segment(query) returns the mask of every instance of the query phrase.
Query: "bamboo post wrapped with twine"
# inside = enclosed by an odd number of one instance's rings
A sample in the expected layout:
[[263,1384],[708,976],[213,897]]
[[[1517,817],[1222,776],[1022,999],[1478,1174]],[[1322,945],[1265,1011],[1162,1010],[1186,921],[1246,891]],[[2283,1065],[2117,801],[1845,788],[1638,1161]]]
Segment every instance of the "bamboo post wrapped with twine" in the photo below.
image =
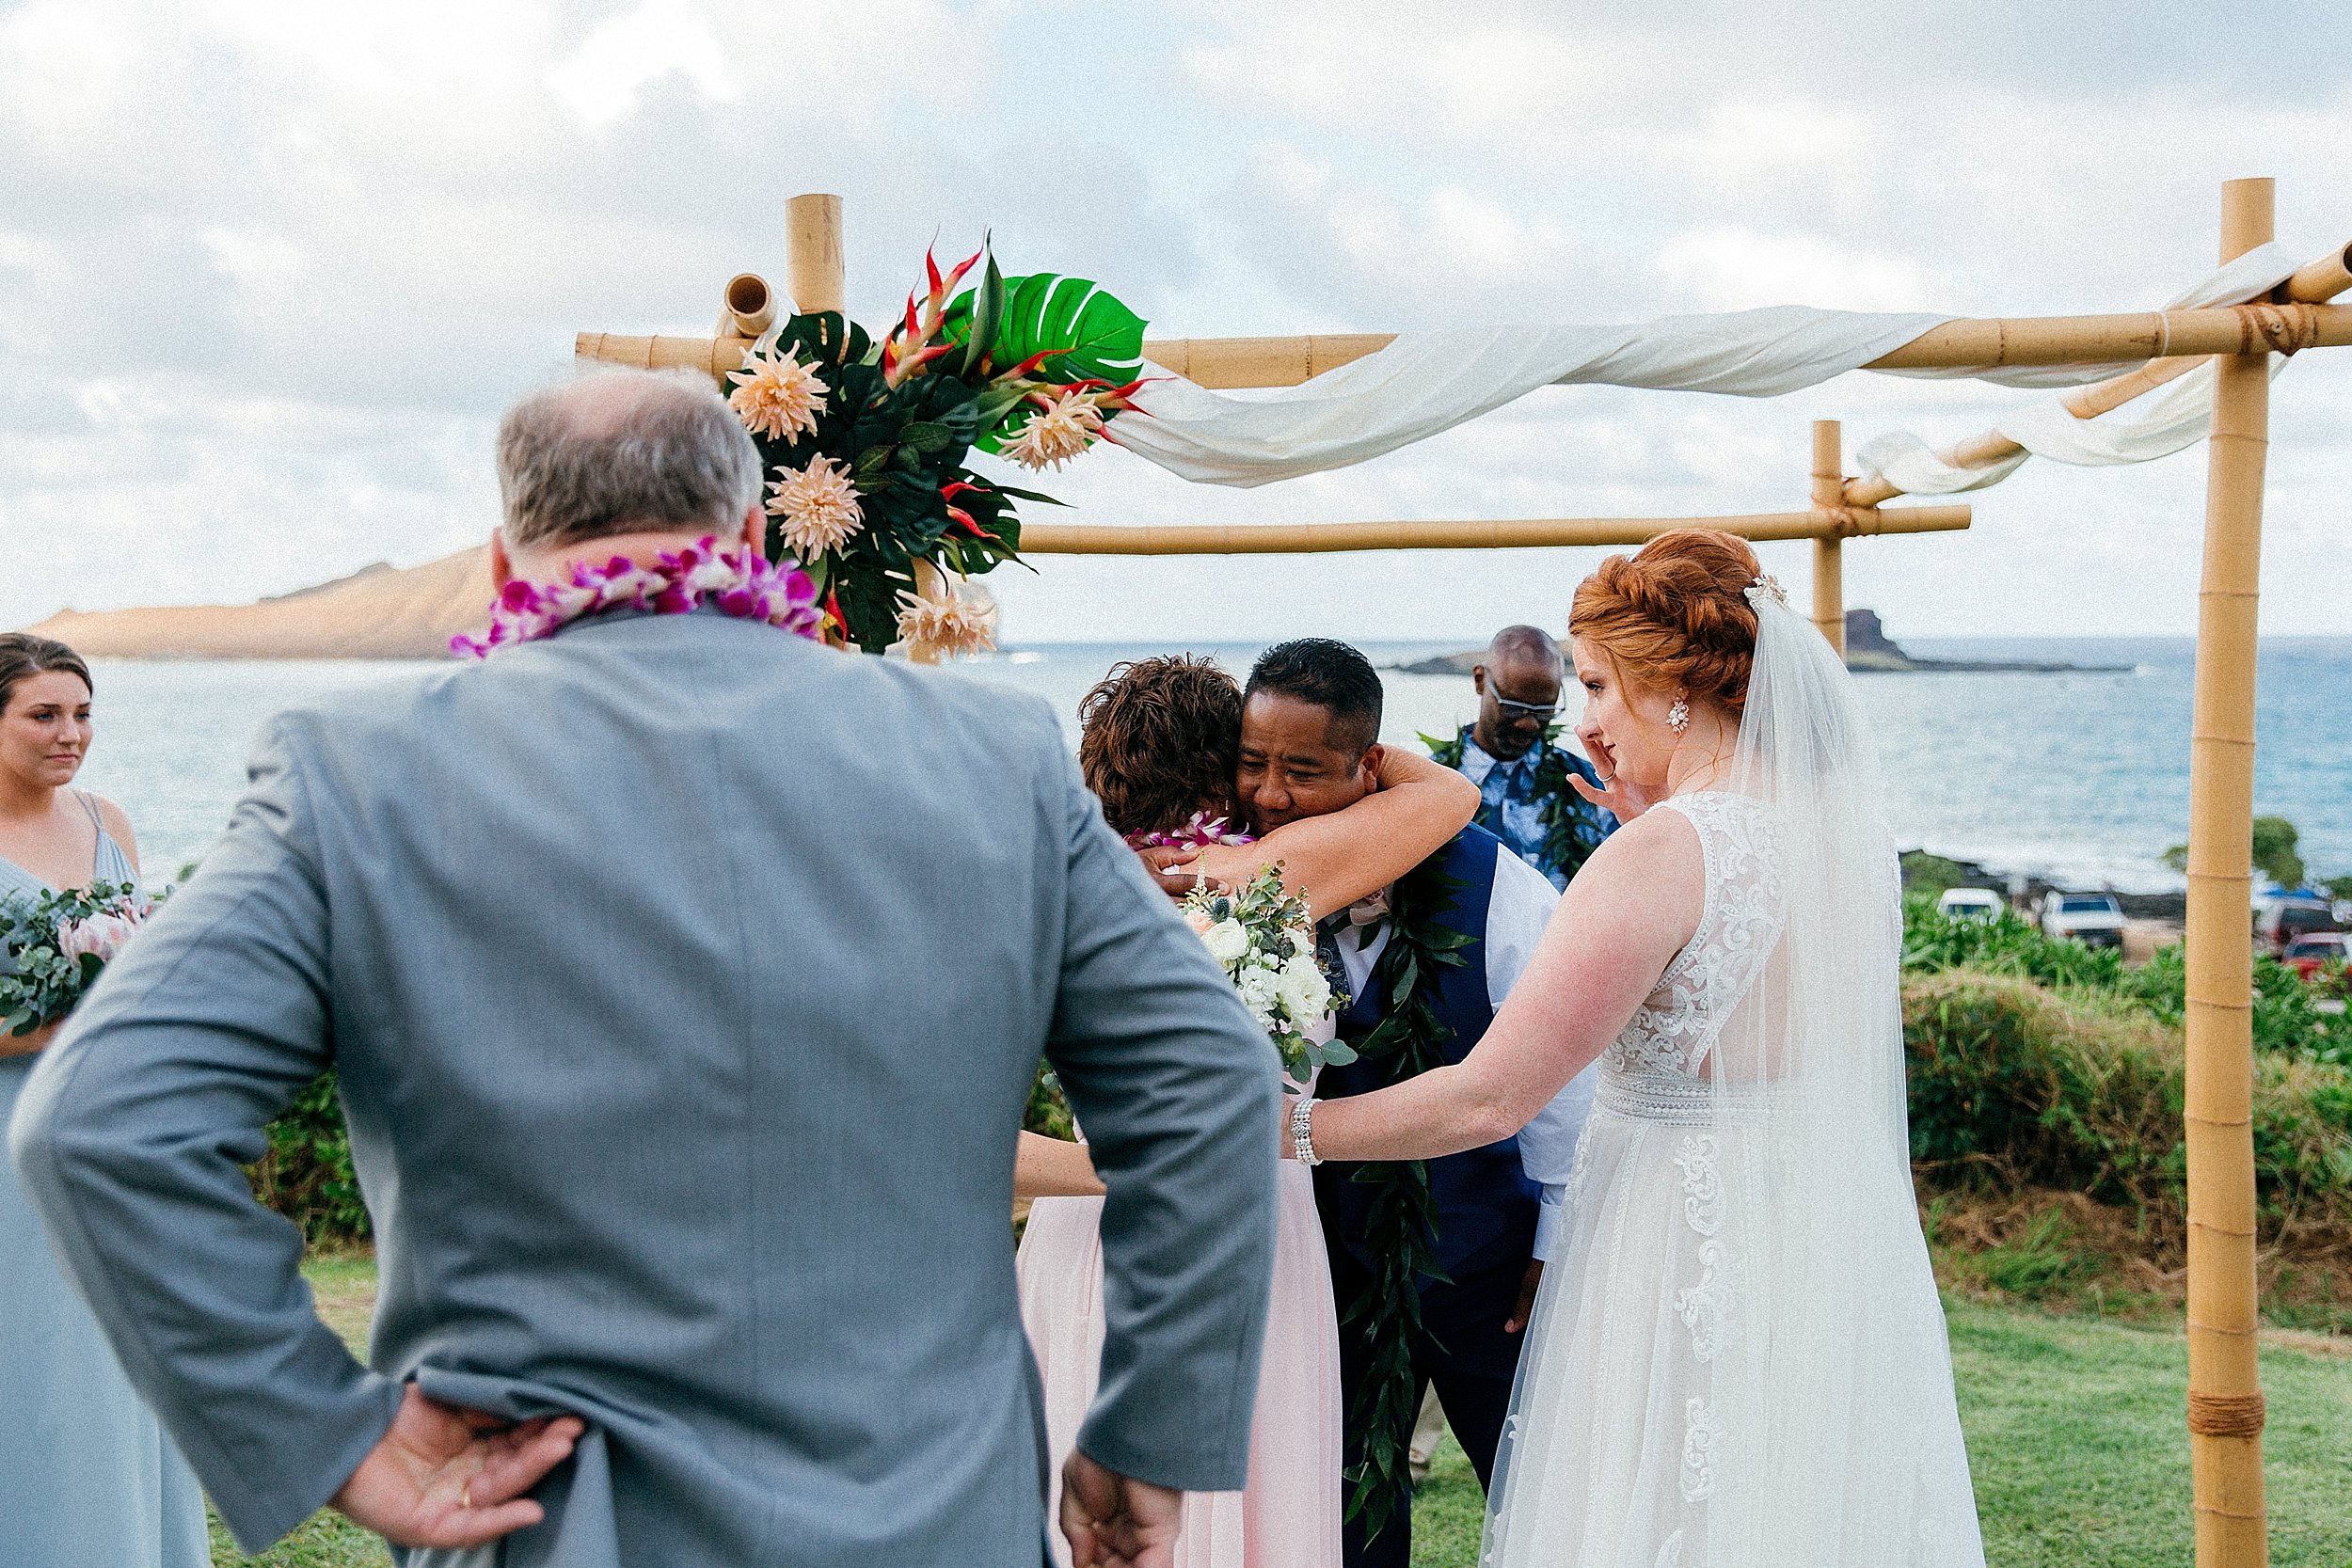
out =
[[1842,576],[1842,534],[1838,530],[1845,513],[1841,423],[1836,420],[1816,420],[1812,426],[1811,499],[1815,510],[1830,527],[1814,537],[1812,546],[1813,617],[1816,626],[1842,657],[1845,652]]
[[[2267,439],[2268,355],[2258,351],[2223,356],[2217,365],[2192,721],[2186,964],[2187,1395],[2198,1568],[2260,1568],[2268,1561],[2261,1435],[2265,1419],[2257,1354],[2256,1190],[2251,1132],[2251,954],[2249,911],[2260,542]],[[2273,182],[2249,178],[2223,186],[2221,260],[2225,262],[2272,238]]]

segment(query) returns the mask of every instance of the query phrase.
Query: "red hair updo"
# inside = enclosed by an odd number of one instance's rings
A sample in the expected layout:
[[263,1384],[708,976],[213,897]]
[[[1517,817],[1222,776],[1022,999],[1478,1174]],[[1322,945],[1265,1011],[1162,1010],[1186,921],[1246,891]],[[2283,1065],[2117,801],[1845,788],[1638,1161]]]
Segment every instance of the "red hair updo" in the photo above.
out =
[[1736,715],[1743,711],[1757,635],[1757,616],[1744,594],[1760,575],[1758,561],[1745,541],[1718,530],[1686,529],[1660,534],[1633,556],[1613,555],[1578,587],[1572,602],[1570,634],[1610,656],[1626,677],[1659,690],[1686,690],[1692,700],[1713,703]]

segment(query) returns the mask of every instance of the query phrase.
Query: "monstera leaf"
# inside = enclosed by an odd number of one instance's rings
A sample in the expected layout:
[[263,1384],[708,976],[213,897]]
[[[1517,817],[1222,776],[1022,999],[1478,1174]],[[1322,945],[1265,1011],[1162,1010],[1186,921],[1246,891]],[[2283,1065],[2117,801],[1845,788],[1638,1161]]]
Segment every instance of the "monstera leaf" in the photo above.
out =
[[[1028,374],[1035,379],[1063,384],[1093,378],[1119,386],[1138,376],[1145,321],[1116,297],[1089,279],[1049,274],[1035,274],[1001,279],[1002,303],[988,357],[991,369],[998,374],[1039,355],[1047,354]],[[965,336],[971,328],[977,289],[960,294],[946,309],[944,336],[952,341]]]

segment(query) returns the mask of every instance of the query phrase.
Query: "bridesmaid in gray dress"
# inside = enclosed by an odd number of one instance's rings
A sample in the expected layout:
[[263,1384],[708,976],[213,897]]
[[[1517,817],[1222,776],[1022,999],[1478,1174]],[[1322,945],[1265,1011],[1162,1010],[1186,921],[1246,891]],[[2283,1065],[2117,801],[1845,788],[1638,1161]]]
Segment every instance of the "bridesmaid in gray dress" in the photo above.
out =
[[[0,1559],[14,1568],[208,1568],[210,1558],[201,1492],[191,1471],[130,1386],[86,1306],[64,1278],[9,1160],[0,1157]],[[135,845],[126,817],[115,804],[70,787],[90,743],[91,684],[87,665],[64,644],[22,634],[0,635],[0,903],[97,881],[136,883]],[[24,1037],[0,1037],[0,1128],[5,1128],[24,1081],[55,1026]]]

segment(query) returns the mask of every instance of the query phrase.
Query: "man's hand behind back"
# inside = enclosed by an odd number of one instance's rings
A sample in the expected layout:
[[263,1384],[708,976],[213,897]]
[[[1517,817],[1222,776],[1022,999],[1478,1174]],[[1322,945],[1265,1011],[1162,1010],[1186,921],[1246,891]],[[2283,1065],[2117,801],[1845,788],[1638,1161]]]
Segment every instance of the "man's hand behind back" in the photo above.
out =
[[576,1417],[542,1418],[517,1424],[434,1402],[409,1383],[392,1425],[332,1499],[333,1507],[398,1545],[461,1548],[478,1545],[541,1521],[545,1510],[524,1495],[570,1454],[584,1424]]
[[1075,1449],[1065,1465],[1059,1524],[1073,1550],[1073,1568],[1171,1568],[1180,1518],[1183,1494],[1110,1471]]

